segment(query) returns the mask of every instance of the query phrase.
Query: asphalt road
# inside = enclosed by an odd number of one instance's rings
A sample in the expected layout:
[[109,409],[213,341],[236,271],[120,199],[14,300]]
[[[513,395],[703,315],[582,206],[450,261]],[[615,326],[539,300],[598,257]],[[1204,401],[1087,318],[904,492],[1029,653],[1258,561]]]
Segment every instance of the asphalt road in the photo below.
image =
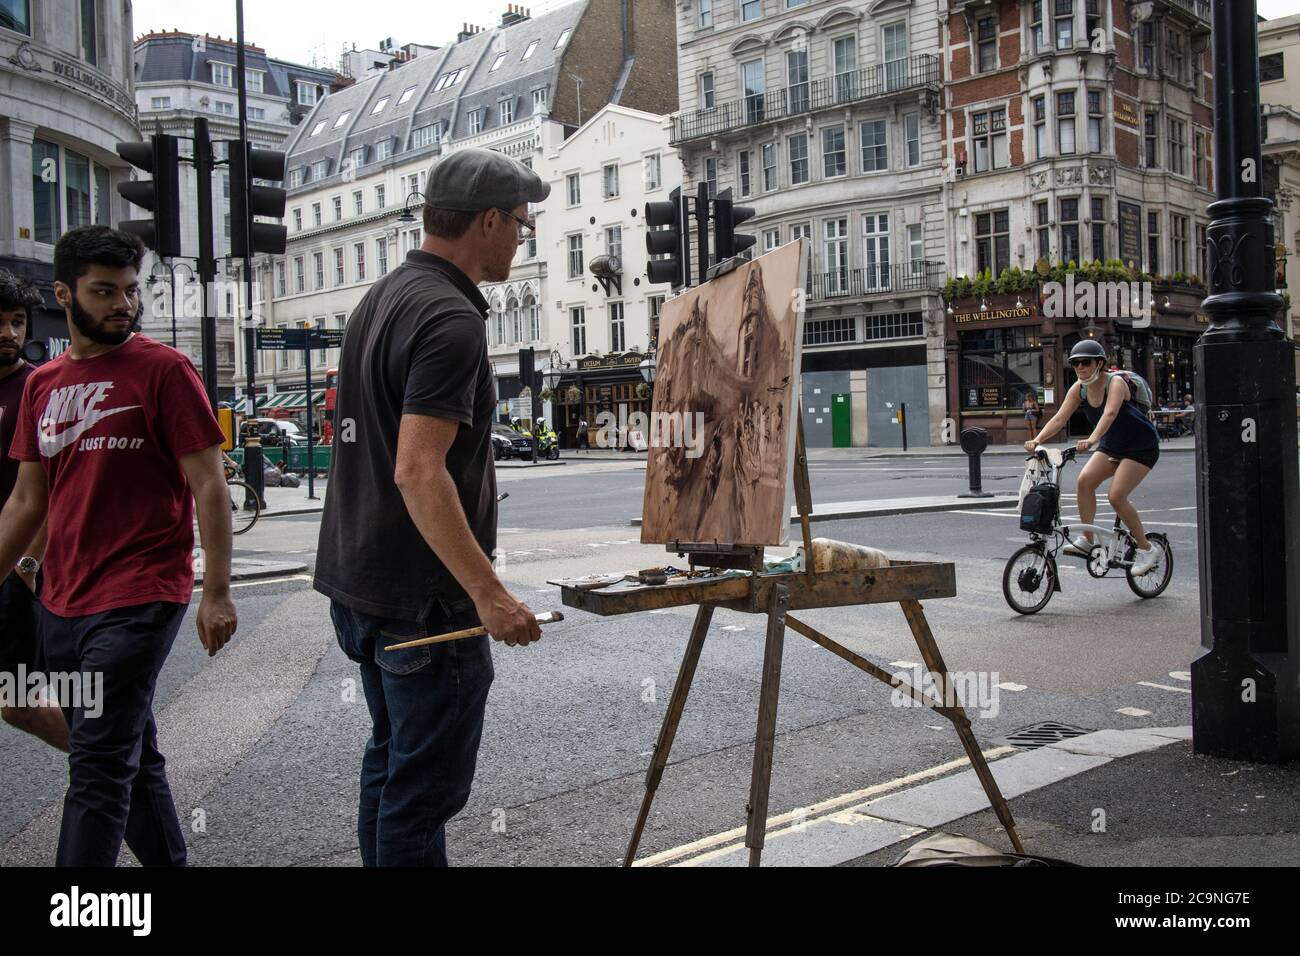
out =
[[[211,661],[201,651],[190,614],[160,680],[156,702],[162,744],[195,864],[356,864],[355,813],[358,765],[369,725],[353,667],[335,645],[326,601],[301,577],[239,587],[240,631],[232,645]],[[1004,604],[999,584],[1004,561],[1023,540],[1010,510],[949,512],[818,524],[816,534],[878,546],[895,558],[954,562],[958,596],[929,602],[925,610],[950,668],[984,682],[971,723],[989,747],[1024,725],[1048,719],[1087,729],[1188,724],[1187,671],[1199,645],[1193,454],[1169,452],[1139,492],[1135,501],[1151,525],[1169,533],[1176,557],[1174,581],[1161,599],[1140,601],[1120,578],[1092,580],[1079,562],[1063,565],[1063,592],[1037,617],[1017,616]],[[619,860],[643,790],[643,776],[690,628],[690,608],[604,619],[566,608],[566,619],[531,648],[494,647],[496,674],[471,803],[448,829],[451,860],[465,864],[613,864]],[[888,690],[793,632],[787,632],[770,813],[779,814],[939,766],[962,755],[952,728],[929,712],[895,705]],[[762,619],[722,610],[716,616],[642,848],[643,855],[664,853],[744,824],[762,652]],[[500,572],[512,589],[539,610],[561,606],[551,578],[656,565],[674,557],[637,541],[644,468],[631,461],[501,473]],[[0,865],[52,861],[66,771],[65,759],[32,739],[3,727],[0,754],[11,784],[0,792]],[[815,502],[955,493],[966,488],[964,459],[934,458],[812,463]],[[920,659],[900,612],[891,605],[805,612],[804,619],[880,665],[907,672]],[[249,556],[314,561],[317,517],[265,519],[236,545]],[[1019,458],[987,458],[985,487],[1014,491],[1020,478]]]

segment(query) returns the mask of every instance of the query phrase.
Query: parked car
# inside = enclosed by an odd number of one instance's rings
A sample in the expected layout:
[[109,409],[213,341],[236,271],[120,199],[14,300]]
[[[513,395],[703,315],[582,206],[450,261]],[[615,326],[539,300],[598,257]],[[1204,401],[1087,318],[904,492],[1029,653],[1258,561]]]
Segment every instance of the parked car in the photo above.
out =
[[496,424],[492,426],[491,435],[494,459],[498,460],[514,458],[532,458],[532,439],[529,435],[516,432],[504,425]]
[[281,419],[259,418],[254,420],[256,422],[261,440],[264,447],[289,447],[306,444],[306,436],[295,422]]

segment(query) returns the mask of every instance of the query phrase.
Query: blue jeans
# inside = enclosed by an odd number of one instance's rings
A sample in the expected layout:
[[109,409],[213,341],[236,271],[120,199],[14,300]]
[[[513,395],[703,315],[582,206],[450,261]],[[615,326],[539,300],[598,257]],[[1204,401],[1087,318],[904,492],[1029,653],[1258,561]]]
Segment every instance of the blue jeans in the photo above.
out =
[[186,861],[186,845],[165,773],[165,759],[158,749],[152,705],[156,681],[186,613],[186,604],[157,602],[75,617],[63,617],[41,608],[41,630],[45,666],[49,672],[79,673],[102,677],[103,699],[97,702],[103,713],[87,712],[86,699],[62,708],[70,729],[69,779],[56,858],[56,866],[115,866],[123,838],[143,866],[183,866]]
[[363,687],[373,726],[362,761],[358,825],[358,836],[363,866],[447,866],[445,824],[468,802],[482,732],[487,696],[494,674],[488,637],[484,636],[391,652],[382,649],[387,645],[418,637],[477,626],[479,622],[471,602],[442,606],[425,625],[370,616],[333,601],[330,610],[341,650],[360,666]]

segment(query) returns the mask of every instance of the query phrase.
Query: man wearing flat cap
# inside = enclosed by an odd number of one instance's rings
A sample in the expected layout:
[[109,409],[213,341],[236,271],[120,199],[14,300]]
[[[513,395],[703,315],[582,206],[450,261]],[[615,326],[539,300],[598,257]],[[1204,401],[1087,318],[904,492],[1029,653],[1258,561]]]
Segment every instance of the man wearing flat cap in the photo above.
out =
[[484,625],[492,638],[519,647],[541,638],[532,611],[506,590],[490,563],[496,541],[496,486],[490,433],[496,402],[485,333],[488,307],[476,284],[507,280],[518,245],[532,232],[527,206],[546,198],[550,187],[526,166],[490,149],[465,148],[436,161],[427,176],[423,244],[372,287],[349,318],[339,364],[335,441],[313,585],[331,599],[331,614],[341,648],[359,667],[373,729],[362,760],[358,836],[364,866],[446,866],[445,823],[468,802],[493,668],[488,637],[469,638],[396,651],[384,649],[393,643]]

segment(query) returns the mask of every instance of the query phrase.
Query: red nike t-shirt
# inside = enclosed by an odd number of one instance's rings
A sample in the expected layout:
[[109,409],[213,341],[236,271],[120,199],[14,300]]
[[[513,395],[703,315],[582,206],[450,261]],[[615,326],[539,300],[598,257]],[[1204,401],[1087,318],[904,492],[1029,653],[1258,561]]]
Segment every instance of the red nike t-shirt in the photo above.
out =
[[184,354],[137,333],[111,352],[76,361],[66,352],[28,376],[10,455],[18,460],[42,462],[49,485],[48,533],[42,601],[51,612],[63,616],[83,616],[119,607],[161,601],[188,603],[192,594],[193,498],[179,458],[224,441],[193,363]]

